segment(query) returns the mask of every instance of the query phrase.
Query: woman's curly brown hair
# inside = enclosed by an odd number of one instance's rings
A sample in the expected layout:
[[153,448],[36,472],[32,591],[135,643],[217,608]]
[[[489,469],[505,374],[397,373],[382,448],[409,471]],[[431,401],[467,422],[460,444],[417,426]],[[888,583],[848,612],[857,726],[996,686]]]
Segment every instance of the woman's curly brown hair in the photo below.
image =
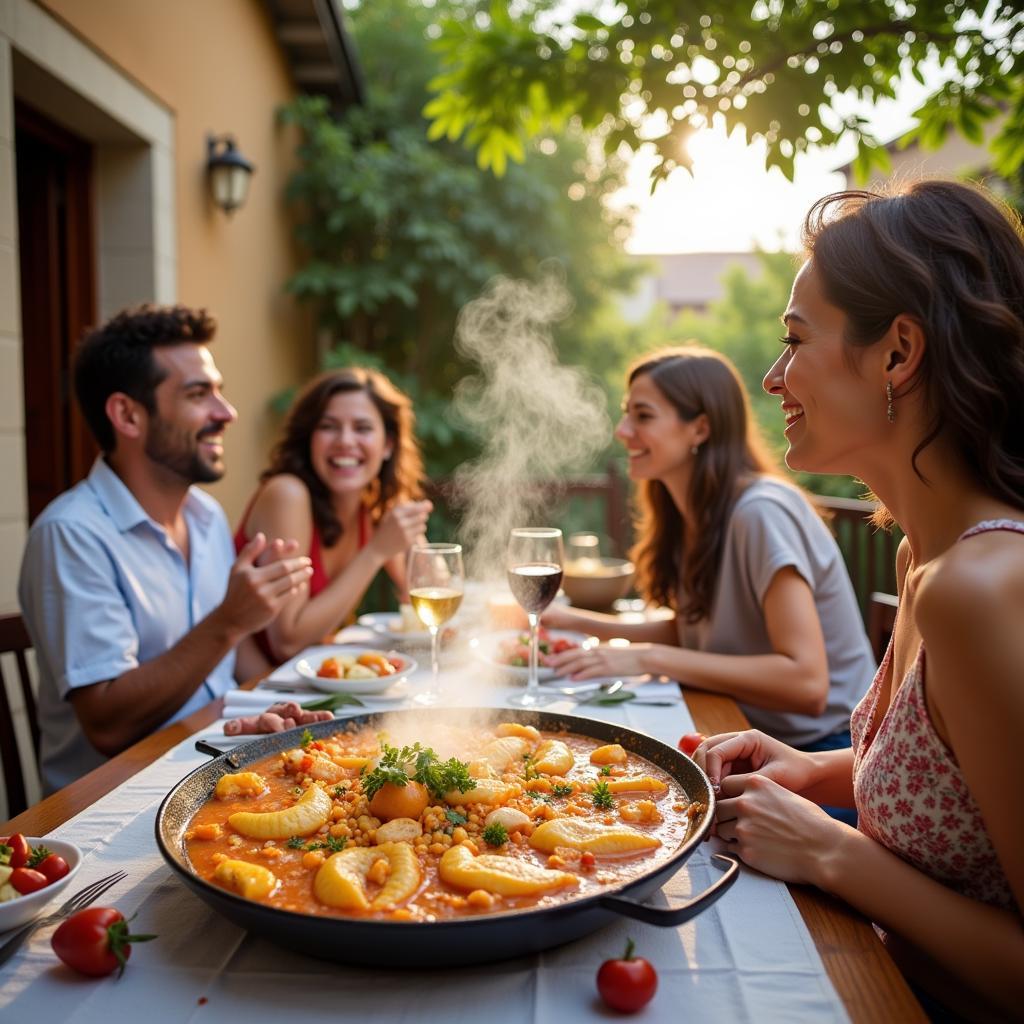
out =
[[384,460],[373,493],[366,496],[373,522],[377,522],[395,503],[421,499],[424,470],[418,442],[415,436],[415,417],[410,399],[382,374],[370,368],[348,368],[322,374],[307,385],[292,405],[283,428],[283,434],[273,450],[268,468],[260,476],[261,483],[280,473],[290,473],[300,478],[309,490],[315,524],[325,547],[332,547],[342,536],[342,526],[334,510],[330,492],[313,468],[310,453],[311,437],[335,394],[360,391],[367,395],[382,417],[386,434],[393,447],[392,456]]

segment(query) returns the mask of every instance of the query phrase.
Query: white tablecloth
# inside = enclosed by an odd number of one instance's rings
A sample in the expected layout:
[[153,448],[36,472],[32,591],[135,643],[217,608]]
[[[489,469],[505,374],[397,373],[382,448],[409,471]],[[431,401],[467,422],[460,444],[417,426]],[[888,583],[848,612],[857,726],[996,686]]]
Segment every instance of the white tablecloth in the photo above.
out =
[[[628,935],[659,972],[659,989],[653,1001],[634,1019],[647,1021],[816,1022],[848,1020],[786,886],[743,868],[736,884],[708,911],[680,928],[664,929],[624,920],[571,944],[537,956],[472,968],[410,972],[347,968],[301,956],[247,933],[212,911],[173,876],[153,842],[155,813],[168,788],[206,759],[195,752],[194,736],[53,833],[82,847],[86,857],[76,883],[82,886],[121,867],[129,876],[101,901],[136,916],[132,929],[160,934],[157,940],[137,947],[122,979],[85,980],[59,964],[48,945],[52,928],[42,929],[0,972],[0,1019],[99,1024],[117,1020],[153,1024],[218,1021],[246,1024],[339,1019],[450,1024],[538,1024],[607,1020],[618,1015],[604,1008],[596,993],[594,976],[601,961],[621,954]],[[570,700],[549,708],[619,722],[673,744],[694,725],[682,701],[670,707],[620,706],[575,708]],[[703,891],[719,875],[708,859],[709,847],[696,852],[654,901],[667,902]],[[511,689],[473,687],[463,673],[450,674],[448,702],[501,706]],[[638,693],[670,700],[679,692],[674,685],[648,683]],[[216,741],[223,738],[220,724],[200,735]],[[280,671],[274,676],[286,686],[292,677]],[[425,675],[423,669],[412,682],[417,689]]]

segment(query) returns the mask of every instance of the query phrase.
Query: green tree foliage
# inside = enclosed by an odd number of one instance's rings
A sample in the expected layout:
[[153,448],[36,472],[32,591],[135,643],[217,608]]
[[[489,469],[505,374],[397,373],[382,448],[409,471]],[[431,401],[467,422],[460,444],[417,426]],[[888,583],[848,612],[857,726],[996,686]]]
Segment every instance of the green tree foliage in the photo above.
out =
[[428,98],[427,82],[439,72],[440,60],[428,37],[438,17],[455,9],[447,2],[426,6],[406,0],[373,0],[348,15],[370,92],[367,104],[333,120],[321,98],[302,97],[283,112],[283,120],[300,128],[299,165],[287,189],[299,213],[298,236],[309,258],[287,286],[299,298],[313,302],[336,350],[329,363],[371,363],[379,366],[413,395],[430,473],[441,476],[473,452],[473,441],[447,411],[451,389],[467,370],[456,359],[451,345],[457,313],[496,274],[531,278],[551,259],[559,262],[576,305],[573,315],[559,327],[558,342],[564,362],[584,361],[580,340],[604,303],[630,284],[635,272],[621,250],[630,225],[628,212],[610,212],[603,200],[623,184],[623,167],[618,159],[605,159],[578,130],[549,134],[523,146],[522,159],[501,181],[479,168],[467,149],[442,138],[430,140],[422,110]]
[[1007,116],[992,145],[995,170],[1011,179],[1024,161],[1024,11],[1019,3],[985,0],[717,0],[713,3],[672,0],[629,0],[553,5],[545,0],[522,0],[512,8],[496,0],[485,11],[470,3],[445,20],[440,44],[446,69],[431,83],[436,95],[426,109],[435,134],[466,138],[482,165],[501,174],[509,158],[518,160],[527,139],[575,119],[603,134],[610,151],[651,141],[658,153],[655,183],[678,166],[689,167],[686,138],[715,117],[722,117],[728,130],[744,125],[749,139],[764,139],[768,162],[792,178],[795,156],[812,145],[828,146],[847,136],[859,144],[854,173],[865,179],[873,166],[888,169],[887,153],[862,116],[850,112],[852,97],[870,103],[893,95],[903,67],[924,82],[920,67],[927,59],[942,65],[945,78],[915,113],[920,123],[910,137],[933,149],[942,143],[950,127],[981,143],[985,124],[1005,112]]

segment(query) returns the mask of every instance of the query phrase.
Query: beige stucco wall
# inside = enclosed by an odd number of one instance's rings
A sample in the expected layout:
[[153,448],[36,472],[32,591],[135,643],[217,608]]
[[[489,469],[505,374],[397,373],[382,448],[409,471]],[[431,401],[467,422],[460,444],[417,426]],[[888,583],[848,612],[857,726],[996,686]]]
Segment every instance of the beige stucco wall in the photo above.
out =
[[[173,112],[174,132],[178,301],[214,310],[220,325],[213,351],[240,417],[227,437],[228,474],[211,489],[235,522],[265,460],[275,425],[266,407],[269,395],[306,377],[314,368],[314,346],[309,319],[281,289],[298,262],[282,192],[293,161],[294,138],[275,124],[275,110],[296,94],[263,5],[256,0],[41,0],[39,4]],[[209,202],[205,180],[206,134],[233,133],[240,149],[257,167],[246,206],[229,219]]]

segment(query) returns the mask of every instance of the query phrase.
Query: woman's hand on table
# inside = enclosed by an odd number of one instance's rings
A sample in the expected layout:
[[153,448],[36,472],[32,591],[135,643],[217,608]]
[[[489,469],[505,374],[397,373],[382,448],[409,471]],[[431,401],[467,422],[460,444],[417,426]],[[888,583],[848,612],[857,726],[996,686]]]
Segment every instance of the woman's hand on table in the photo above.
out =
[[631,644],[627,646],[611,646],[603,645],[591,648],[577,647],[548,657],[547,664],[559,674],[568,676],[575,681],[598,677],[639,675],[647,671],[642,664],[643,655],[652,648],[650,644]]
[[727,777],[722,783],[716,808],[714,832],[750,867],[788,883],[812,884],[823,888],[823,866],[842,838],[842,833],[856,831],[832,818],[818,805],[791,792],[764,775],[754,773]]
[[813,762],[809,756],[757,730],[718,734],[707,738],[694,752],[693,759],[707,775],[716,793],[728,777],[755,773],[792,792],[801,792],[813,782]]
[[332,719],[334,717],[332,711],[306,711],[295,701],[284,701],[272,705],[265,711],[256,715],[231,719],[224,723],[224,734],[231,736],[238,735],[275,733],[294,728]]

